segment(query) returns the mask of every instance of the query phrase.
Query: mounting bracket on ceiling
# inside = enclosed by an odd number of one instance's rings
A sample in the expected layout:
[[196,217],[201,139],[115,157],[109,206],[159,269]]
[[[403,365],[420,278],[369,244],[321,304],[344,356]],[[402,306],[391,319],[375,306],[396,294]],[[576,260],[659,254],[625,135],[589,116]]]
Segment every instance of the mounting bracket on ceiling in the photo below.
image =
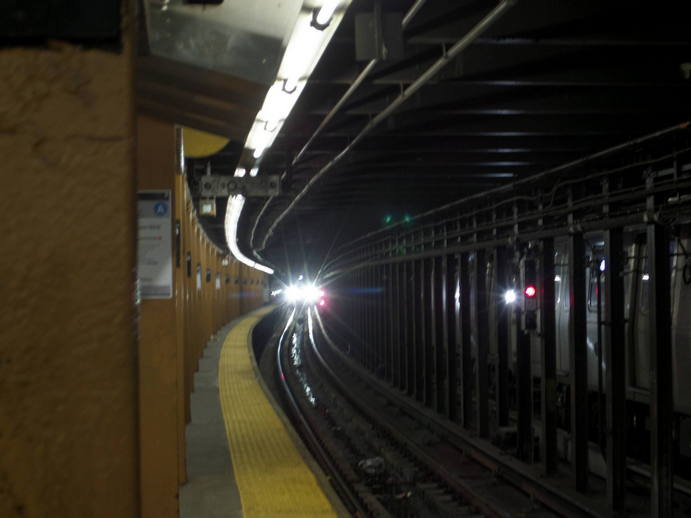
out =
[[358,13],[355,17],[355,27],[356,61],[369,61],[373,59],[384,61],[403,58],[404,52],[402,30],[403,13],[383,13],[381,4],[378,0],[374,5],[374,13]]
[[242,195],[246,197],[263,197],[276,196],[280,194],[280,182],[279,175],[249,176],[239,177],[235,176],[205,175],[200,178],[200,184],[198,196],[207,198],[214,197],[224,197],[236,195]]

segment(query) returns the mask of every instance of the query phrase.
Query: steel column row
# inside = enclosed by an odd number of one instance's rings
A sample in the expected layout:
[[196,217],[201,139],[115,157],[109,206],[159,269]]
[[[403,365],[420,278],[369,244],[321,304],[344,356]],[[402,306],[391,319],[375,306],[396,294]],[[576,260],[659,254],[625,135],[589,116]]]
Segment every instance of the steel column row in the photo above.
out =
[[[540,458],[545,474],[555,474],[558,466],[557,441],[557,386],[554,240],[548,237],[537,244],[540,319],[536,330],[526,330],[518,308],[513,317],[502,299],[504,291],[513,285],[513,251],[508,247],[442,255],[367,267],[352,273],[351,325],[359,339],[357,356],[369,369],[423,404],[487,439],[491,427],[508,427],[513,393],[517,418],[517,457],[531,463],[534,456],[533,377],[530,344],[539,345],[540,381]],[[672,505],[673,420],[669,237],[666,227],[656,223],[647,224],[650,300],[649,313],[652,504],[653,516],[671,516]],[[606,377],[604,400],[606,411],[606,447],[607,501],[612,512],[624,511],[626,502],[626,330],[624,280],[626,261],[622,227],[604,232],[604,306],[601,323]],[[570,419],[569,441],[567,451],[576,490],[587,491],[589,474],[589,401],[587,367],[586,271],[596,269],[594,257],[587,265],[584,234],[575,229],[568,237],[569,349],[570,369],[568,382]],[[384,246],[398,255],[410,250],[409,243],[396,239]],[[492,357],[494,377],[490,379],[490,340],[497,353]],[[508,383],[511,369],[516,377],[515,393]],[[494,388],[494,414],[490,415],[490,388]],[[490,334],[490,314],[494,332]]]

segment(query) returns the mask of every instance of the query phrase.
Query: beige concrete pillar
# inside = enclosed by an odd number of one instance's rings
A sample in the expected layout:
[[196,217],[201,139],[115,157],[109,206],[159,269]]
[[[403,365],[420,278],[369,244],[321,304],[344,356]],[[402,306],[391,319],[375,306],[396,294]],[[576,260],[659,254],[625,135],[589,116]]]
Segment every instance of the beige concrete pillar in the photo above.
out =
[[[177,336],[176,302],[174,297],[169,299],[144,299],[141,303],[138,325],[139,337],[139,368],[141,499],[142,518],[176,518],[178,514],[178,488],[181,481],[180,465],[184,460],[184,447],[180,427],[185,424],[184,407],[184,379],[178,375],[184,355],[183,342]],[[139,190],[169,190],[174,193],[179,153],[174,125],[139,115],[137,119],[137,185]]]
[[0,48],[0,166],[2,181],[0,196],[0,516],[4,517],[73,517],[130,518],[138,516],[136,362],[134,290],[135,249],[133,82],[132,48],[126,37],[123,52],[108,52],[55,43],[49,48]]

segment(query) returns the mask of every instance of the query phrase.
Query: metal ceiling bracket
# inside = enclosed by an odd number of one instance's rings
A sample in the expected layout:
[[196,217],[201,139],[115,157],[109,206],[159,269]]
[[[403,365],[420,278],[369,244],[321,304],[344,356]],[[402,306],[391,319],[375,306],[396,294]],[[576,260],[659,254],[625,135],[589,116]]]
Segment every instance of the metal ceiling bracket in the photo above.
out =
[[270,175],[253,177],[249,176],[242,177],[213,175],[205,175],[201,179],[198,195],[205,198],[218,197],[224,197],[242,194],[246,197],[256,197],[277,196],[280,192],[280,183],[278,175]]
[[373,13],[358,13],[355,18],[355,28],[356,60],[361,61],[373,60],[384,61],[401,58],[404,53],[403,39],[402,35],[404,14],[400,13],[382,13],[381,2],[375,2]]

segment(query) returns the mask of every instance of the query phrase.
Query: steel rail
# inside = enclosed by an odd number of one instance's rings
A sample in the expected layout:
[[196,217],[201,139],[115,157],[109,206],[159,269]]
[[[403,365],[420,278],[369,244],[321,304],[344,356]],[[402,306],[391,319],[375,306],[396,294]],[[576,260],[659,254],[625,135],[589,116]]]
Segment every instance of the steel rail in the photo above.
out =
[[[343,353],[329,336],[318,312],[315,312],[321,330],[329,349],[366,384],[381,396],[393,403],[411,417],[434,425],[434,431],[454,446],[464,451],[477,462],[510,484],[541,502],[548,508],[564,516],[581,516],[585,515],[604,518],[607,514],[592,506],[587,499],[579,498],[576,494],[566,495],[558,489],[549,486],[538,473],[528,473],[518,465],[520,461],[507,458],[503,453],[494,453],[499,449],[481,443],[478,439],[465,436],[456,425],[441,418],[430,409],[422,407],[420,403],[411,401],[407,396],[393,390],[384,382],[377,379],[369,372]],[[474,505],[479,505],[478,496],[471,493],[469,497]],[[335,372],[322,357],[326,367],[336,376]],[[494,509],[490,506],[485,512],[491,513]],[[316,354],[322,355],[315,349]]]
[[[291,162],[291,166],[295,166],[316,138],[324,128],[333,118],[379,63],[378,58],[373,58],[363,69],[353,81],[347,90],[343,95],[326,115],[309,139]],[[406,13],[402,21],[402,28],[405,29],[420,10],[426,2],[426,0],[417,0]],[[273,195],[265,202],[255,220],[250,236],[250,247],[253,248],[254,238],[259,221],[274,198]],[[286,176],[287,170],[281,174],[281,180]]]
[[[521,491],[541,502],[546,507],[563,516],[596,516],[604,518],[603,514],[589,505],[587,501],[562,494],[554,488],[546,486],[538,475],[523,472],[518,465],[519,461],[505,458],[505,454],[495,454],[494,448],[483,445],[477,439],[466,437],[456,429],[458,425],[443,420],[430,409],[422,407],[420,403],[411,401],[401,393],[396,392],[342,352],[328,334],[319,313],[315,311],[318,323],[329,349],[371,389],[395,405],[412,418],[426,423],[427,428],[431,422],[434,432],[454,446],[465,452],[476,462]],[[460,491],[468,500],[488,514],[496,514],[497,510],[493,505],[486,502],[473,491],[472,487]],[[313,346],[314,351],[319,357],[329,375],[338,378],[334,370],[326,361],[318,350]]]
[[352,513],[359,513],[365,517],[366,511],[359,499],[352,491],[349,485],[342,476],[340,471],[334,463],[301,410],[298,402],[289,385],[283,364],[283,347],[289,330],[295,326],[295,322],[291,318],[280,337],[276,350],[276,363],[279,376],[280,385],[283,392],[284,398],[296,425],[300,429],[302,438],[321,466],[328,474],[332,485],[346,507]]
[[[385,420],[367,404],[353,394],[351,389],[344,383],[325,359],[317,347],[316,343],[312,343],[311,351],[323,369],[345,398],[356,408],[403,445],[431,470],[455,491],[461,495],[471,504],[487,515],[497,518],[507,518],[511,515],[486,498],[481,497],[471,485],[458,478],[441,466],[424,451],[421,447],[390,423]],[[327,335],[317,311],[315,311],[322,333],[333,350],[340,352],[330,340]]]
[[432,79],[457,56],[513,6],[519,0],[503,0],[484,17],[462,38],[458,41],[445,53],[413,82],[395,99],[366,125],[352,140],[348,145],[314,175],[281,213],[272,222],[264,236],[260,249],[265,248],[267,241],[277,226],[308,192],[312,186],[337,165],[349,152],[354,147],[377,126],[391,115],[403,104]]

